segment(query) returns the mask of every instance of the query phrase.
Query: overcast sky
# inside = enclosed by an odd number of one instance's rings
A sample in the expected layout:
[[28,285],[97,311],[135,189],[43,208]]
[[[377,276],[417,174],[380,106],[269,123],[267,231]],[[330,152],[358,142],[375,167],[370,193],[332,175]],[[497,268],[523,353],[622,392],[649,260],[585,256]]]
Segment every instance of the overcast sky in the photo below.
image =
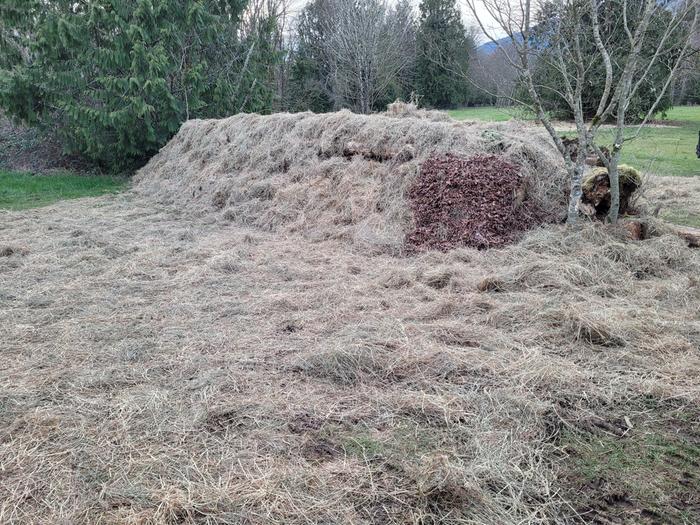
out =
[[[478,14],[487,29],[491,32],[493,36],[498,37],[504,35],[503,29],[497,28],[496,22],[491,18],[478,0],[476,0]],[[478,29],[478,25],[472,13],[466,6],[465,0],[456,0],[462,14],[463,21],[467,27],[474,26]],[[290,0],[290,13],[295,17],[298,13],[309,0]],[[417,15],[418,13],[418,6],[421,0],[411,0]],[[486,37],[481,36],[477,44],[481,44],[487,41]],[[395,0],[386,0],[391,3]]]
[[[489,16],[488,12],[484,8],[482,4],[477,0],[476,3],[477,14],[482,23],[493,37],[498,38],[506,34],[504,32],[493,18]],[[463,19],[466,26],[479,26],[471,11],[463,0],[457,0],[459,6],[463,14]],[[478,43],[480,44],[486,42],[487,38],[482,36],[481,40]]]

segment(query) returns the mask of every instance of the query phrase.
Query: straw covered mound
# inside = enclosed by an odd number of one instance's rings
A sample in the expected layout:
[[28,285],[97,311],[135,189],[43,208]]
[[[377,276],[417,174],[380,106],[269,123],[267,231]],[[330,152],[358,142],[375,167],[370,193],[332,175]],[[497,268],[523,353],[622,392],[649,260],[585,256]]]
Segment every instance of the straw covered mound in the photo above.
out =
[[195,120],[185,123],[177,135],[137,175],[138,191],[165,203],[178,205],[203,214],[215,212],[234,222],[276,232],[299,233],[312,240],[343,239],[369,252],[400,253],[405,251],[407,235],[415,225],[407,195],[423,163],[431,156],[449,154],[460,157],[489,154],[518,167],[528,203],[546,212],[543,221],[558,221],[565,215],[566,177],[557,154],[550,142],[539,130],[527,128],[521,123],[460,123],[431,112],[402,111],[394,108],[389,113],[369,116],[353,114],[347,111],[320,115],[309,113],[264,115],[243,114],[220,120]]

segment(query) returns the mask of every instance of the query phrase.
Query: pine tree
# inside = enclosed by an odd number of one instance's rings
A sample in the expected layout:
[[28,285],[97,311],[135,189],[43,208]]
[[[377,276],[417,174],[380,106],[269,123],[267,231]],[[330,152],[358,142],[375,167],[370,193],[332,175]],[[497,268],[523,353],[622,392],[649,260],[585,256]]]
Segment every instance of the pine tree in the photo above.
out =
[[469,94],[469,87],[465,77],[471,52],[475,44],[467,35],[455,0],[422,0],[419,7],[420,11],[419,26],[417,38],[416,85],[425,105],[440,108],[453,107],[467,102]]
[[1,0],[0,5],[0,69],[11,68],[30,59],[29,51],[25,43],[29,35],[30,21],[38,6],[38,0]]
[[16,28],[18,23],[24,24],[14,35],[16,44],[27,51],[27,59],[17,59],[5,45],[0,51],[0,105],[10,115],[34,125],[57,128],[68,151],[77,152],[109,168],[119,169],[141,163],[164,144],[187,118],[224,116],[240,110],[263,111],[270,109],[273,89],[271,76],[275,53],[266,43],[265,33],[270,31],[270,21],[260,23],[260,29],[242,40],[238,30],[246,0],[110,0],[33,2],[25,0],[4,0],[0,16],[3,28]]

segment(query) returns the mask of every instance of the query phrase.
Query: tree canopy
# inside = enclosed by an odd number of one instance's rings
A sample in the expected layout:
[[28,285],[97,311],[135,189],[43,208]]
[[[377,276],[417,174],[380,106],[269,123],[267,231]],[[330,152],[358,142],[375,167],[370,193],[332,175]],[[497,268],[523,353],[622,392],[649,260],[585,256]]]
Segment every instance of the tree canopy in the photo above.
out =
[[[580,52],[587,60],[587,85],[582,95],[583,113],[587,119],[594,116],[605,87],[605,65],[597,50],[592,31],[575,30],[579,26],[591,28],[592,24],[587,0],[563,4],[553,1],[546,2],[538,13],[532,36],[533,46],[537,51],[533,73],[535,83],[546,88],[542,90],[542,99],[546,109],[559,119],[573,119],[573,111],[561,95],[565,90],[562,69],[555,54],[556,46],[550,45],[557,39],[566,39],[573,45],[580,45]],[[630,53],[631,45],[625,26],[636,27],[643,12],[643,2],[627,2],[626,8],[622,0],[600,0],[597,7],[601,37],[610,51],[615,83],[620,78],[625,62],[624,58]],[[655,61],[640,87],[629,102],[627,117],[629,121],[641,120],[656,100],[658,91],[681,50],[680,41],[686,36],[681,27],[670,36],[679,42],[675,49],[668,41],[663,46],[670,50]],[[640,54],[640,60],[645,63],[655,54],[673,17],[672,10],[659,10],[653,23],[649,26]],[[671,106],[670,92],[658,105],[657,110],[663,112]],[[527,94],[523,88],[523,96],[527,98]]]

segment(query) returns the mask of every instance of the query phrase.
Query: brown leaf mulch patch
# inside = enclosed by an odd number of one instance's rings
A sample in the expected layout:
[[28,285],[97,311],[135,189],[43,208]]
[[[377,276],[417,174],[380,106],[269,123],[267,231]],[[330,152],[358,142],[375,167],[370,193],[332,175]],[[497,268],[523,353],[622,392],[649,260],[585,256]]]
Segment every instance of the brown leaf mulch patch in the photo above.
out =
[[423,164],[418,178],[409,192],[409,200],[415,223],[414,229],[407,237],[407,243],[412,250],[436,249],[445,251],[458,246],[468,246],[482,249],[502,246],[518,240],[525,231],[542,223],[545,215],[534,204],[527,201],[525,180],[521,176],[519,166],[494,155],[480,155],[464,158],[448,154],[428,158]]

